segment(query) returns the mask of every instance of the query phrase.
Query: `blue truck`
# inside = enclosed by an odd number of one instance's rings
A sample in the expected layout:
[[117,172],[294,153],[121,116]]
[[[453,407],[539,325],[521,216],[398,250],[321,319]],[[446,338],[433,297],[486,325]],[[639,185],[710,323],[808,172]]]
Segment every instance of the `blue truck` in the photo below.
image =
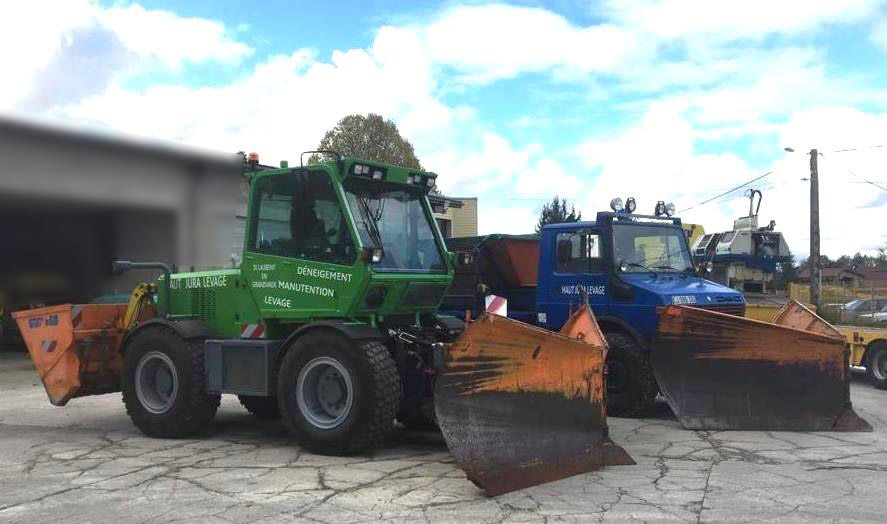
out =
[[655,350],[658,308],[673,304],[707,309],[738,316],[744,316],[745,302],[742,292],[704,279],[705,269],[696,267],[679,217],[673,217],[673,206],[657,203],[655,215],[633,214],[633,203],[626,208],[615,198],[611,212],[598,212],[595,221],[552,224],[544,226],[538,235],[496,235],[447,239],[447,246],[452,251],[473,253],[474,263],[457,269],[456,277],[442,307],[443,311],[465,318],[477,316],[484,311],[485,296],[494,295],[507,299],[507,317],[557,331],[576,308],[589,304],[608,342],[607,373],[607,413],[616,416],[637,416],[649,411],[659,391],[650,354]]

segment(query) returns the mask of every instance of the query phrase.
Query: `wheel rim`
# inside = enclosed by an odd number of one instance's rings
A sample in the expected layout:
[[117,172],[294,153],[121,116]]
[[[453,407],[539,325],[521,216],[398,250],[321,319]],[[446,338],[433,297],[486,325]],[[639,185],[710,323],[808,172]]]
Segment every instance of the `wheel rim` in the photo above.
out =
[[178,381],[175,366],[169,356],[159,351],[152,351],[142,356],[136,368],[135,377],[136,394],[142,406],[152,414],[163,414],[171,408],[175,400],[178,390]]
[[621,362],[614,360],[608,360],[606,366],[606,388],[608,393],[621,393],[627,389],[629,380],[627,368]]
[[884,380],[887,375],[887,351],[879,351],[875,353],[873,360],[873,372],[875,376],[879,380]]
[[300,412],[309,423],[320,429],[331,429],[338,426],[347,418],[350,413],[353,401],[353,387],[350,375],[340,362],[330,357],[317,357],[306,364],[300,372],[297,381],[297,402]]

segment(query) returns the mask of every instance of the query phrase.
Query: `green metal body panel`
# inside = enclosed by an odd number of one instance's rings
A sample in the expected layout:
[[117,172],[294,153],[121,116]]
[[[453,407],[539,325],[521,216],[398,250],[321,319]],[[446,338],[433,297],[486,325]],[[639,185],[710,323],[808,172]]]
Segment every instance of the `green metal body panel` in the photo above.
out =
[[[173,274],[171,280],[171,318],[203,319],[220,337],[240,337],[245,326],[261,324],[264,338],[282,338],[300,325],[317,320],[341,319],[372,324],[389,316],[434,313],[439,306],[453,278],[453,257],[447,252],[427,198],[427,190],[408,183],[408,177],[418,174],[431,177],[435,175],[378,163],[345,158],[339,162],[330,162],[298,168],[269,169],[245,174],[250,180],[250,197],[244,248],[241,268]],[[385,168],[387,184],[399,184],[413,191],[422,191],[421,204],[446,270],[431,272],[403,272],[379,271],[358,255],[350,266],[251,251],[251,224],[257,220],[253,191],[259,179],[306,170],[322,172],[330,178],[357,254],[366,246],[362,245],[354,218],[358,211],[350,209],[342,184],[351,174],[354,163]],[[384,298],[368,304],[367,296],[371,291],[377,294],[384,291]],[[158,282],[158,288],[163,285],[162,276]]]

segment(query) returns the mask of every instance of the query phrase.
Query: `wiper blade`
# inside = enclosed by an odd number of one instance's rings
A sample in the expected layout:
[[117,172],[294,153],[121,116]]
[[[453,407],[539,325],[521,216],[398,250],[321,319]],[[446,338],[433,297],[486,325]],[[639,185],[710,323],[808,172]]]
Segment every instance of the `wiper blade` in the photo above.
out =
[[377,209],[377,213],[373,213],[369,206],[368,199],[363,196],[358,196],[357,199],[361,208],[361,212],[367,222],[367,231],[371,239],[376,244],[375,248],[384,249],[381,234],[378,228],[378,222],[382,217],[377,215],[380,214],[382,206],[381,201]]
[[655,276],[656,272],[649,268],[637,262],[626,262],[627,267],[639,267],[649,272]]

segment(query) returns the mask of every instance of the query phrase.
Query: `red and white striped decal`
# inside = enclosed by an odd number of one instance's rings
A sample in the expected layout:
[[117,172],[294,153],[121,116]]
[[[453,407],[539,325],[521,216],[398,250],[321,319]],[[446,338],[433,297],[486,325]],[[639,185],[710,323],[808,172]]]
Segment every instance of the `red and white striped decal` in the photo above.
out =
[[74,328],[77,328],[82,321],[82,307],[78,305],[74,305],[76,306],[72,306],[71,313],[72,324]]
[[52,340],[44,339],[41,343],[42,350],[46,353],[54,352],[57,346],[57,340]]
[[250,338],[254,339],[261,338],[265,338],[265,332],[263,324],[241,324],[241,338]]
[[492,314],[505,317],[507,316],[507,300],[506,298],[494,295],[485,296],[486,312]]

